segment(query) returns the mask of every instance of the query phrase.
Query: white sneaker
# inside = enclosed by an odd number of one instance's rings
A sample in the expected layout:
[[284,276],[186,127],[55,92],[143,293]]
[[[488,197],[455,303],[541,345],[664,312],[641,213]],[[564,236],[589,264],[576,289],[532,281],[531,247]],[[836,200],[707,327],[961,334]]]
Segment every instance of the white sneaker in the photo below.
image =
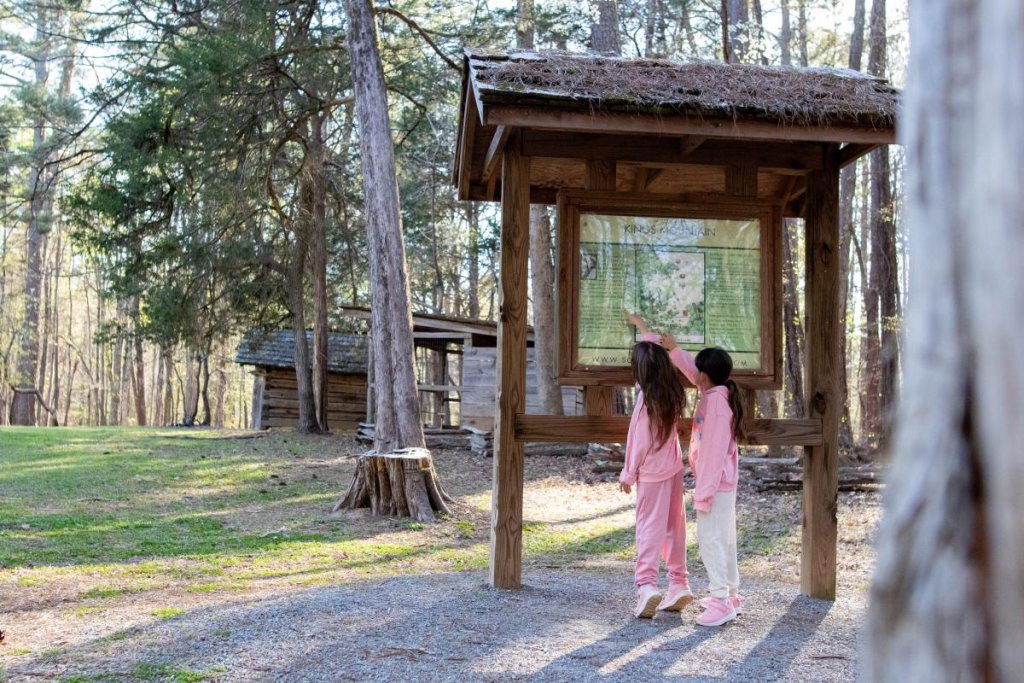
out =
[[652,618],[656,612],[662,597],[656,586],[650,585],[646,585],[638,588],[638,597],[634,615],[638,618]]

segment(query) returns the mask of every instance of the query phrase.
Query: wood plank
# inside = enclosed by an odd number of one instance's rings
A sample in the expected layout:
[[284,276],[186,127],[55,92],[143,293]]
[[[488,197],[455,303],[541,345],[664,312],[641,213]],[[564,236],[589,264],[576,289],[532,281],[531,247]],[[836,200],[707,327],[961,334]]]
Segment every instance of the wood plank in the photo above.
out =
[[497,170],[502,156],[502,152],[513,129],[507,126],[498,126],[495,131],[490,143],[485,157],[484,166],[482,177],[483,182],[490,183],[493,177],[497,176]]
[[836,588],[838,462],[838,436],[841,399],[837,381],[839,364],[840,336],[844,330],[839,316],[839,168],[833,162],[825,170],[809,175],[807,193],[805,290],[806,302],[806,404],[809,417],[820,419],[822,424],[822,445],[806,447],[804,466],[801,591],[818,599],[834,600]]
[[[629,416],[559,416],[519,414],[516,418],[515,437],[522,442],[549,442],[580,443],[601,442],[620,443],[625,441],[630,420]],[[744,443],[751,445],[768,445],[797,446],[820,445],[822,441],[821,419],[755,419],[746,421],[747,438]],[[686,417],[679,422],[679,433],[684,442],[689,439],[691,420]]]
[[471,336],[465,333],[431,332],[414,332],[413,335],[414,340],[449,340],[454,343],[459,343],[463,342]]
[[881,146],[878,144],[847,144],[840,148],[836,154],[836,164],[840,169],[862,157]]
[[468,199],[470,183],[472,176],[472,159],[471,148],[478,122],[477,115],[477,105],[472,93],[473,89],[464,77],[463,89],[464,105],[460,122],[458,159],[456,183],[458,190],[459,199]]
[[757,167],[748,165],[730,165],[726,167],[726,194],[738,197],[757,197],[758,193],[757,172]]
[[529,235],[529,158],[521,155],[518,134],[509,139],[502,157],[502,206],[499,293],[497,408],[495,422],[491,528],[489,554],[489,582],[496,588],[519,588],[521,584],[523,478],[523,446],[514,436],[515,415],[524,411],[526,390],[527,294]]
[[429,392],[459,392],[463,389],[462,385],[454,385],[446,384],[448,385],[434,384],[418,384],[417,387],[418,391]]
[[[824,162],[820,145],[808,142],[804,143],[708,139],[700,136],[684,136],[679,138],[647,135],[576,133],[546,130],[526,130],[522,132],[524,152],[533,157],[572,159],[613,159],[619,162],[647,162],[656,166],[687,165],[702,165],[723,166],[728,164],[747,165],[777,172],[802,173],[823,168]],[[671,143],[678,138],[677,146]]]
[[483,113],[486,125],[509,125],[518,127],[572,132],[652,134],[669,136],[692,135],[728,139],[782,141],[810,141],[814,142],[895,144],[896,140],[895,129],[841,126],[814,127],[810,126],[783,126],[775,123],[708,118],[673,118],[651,115],[549,109],[541,110],[515,105],[488,105]]

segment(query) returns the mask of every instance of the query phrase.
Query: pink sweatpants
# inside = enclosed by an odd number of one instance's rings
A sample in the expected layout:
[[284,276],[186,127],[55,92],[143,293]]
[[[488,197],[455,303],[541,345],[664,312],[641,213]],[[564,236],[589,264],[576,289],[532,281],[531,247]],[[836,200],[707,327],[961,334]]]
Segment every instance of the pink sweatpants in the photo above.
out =
[[670,585],[687,584],[685,510],[683,502],[684,492],[683,472],[681,471],[667,479],[659,482],[637,482],[636,520],[636,550],[635,583],[637,587],[657,584],[661,556],[665,558]]

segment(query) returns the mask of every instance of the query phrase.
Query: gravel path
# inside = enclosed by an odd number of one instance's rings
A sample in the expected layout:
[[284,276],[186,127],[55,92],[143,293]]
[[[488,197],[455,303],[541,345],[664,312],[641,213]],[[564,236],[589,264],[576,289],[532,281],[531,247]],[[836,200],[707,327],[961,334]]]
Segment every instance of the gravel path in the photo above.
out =
[[102,637],[8,668],[10,681],[77,680],[199,680],[185,676],[203,673],[212,681],[485,681],[642,680],[829,681],[854,679],[859,625],[863,616],[863,593],[856,591],[832,604],[799,596],[797,587],[752,578],[743,585],[746,611],[735,624],[711,630],[694,625],[698,609],[693,605],[679,615],[663,613],[652,621],[631,618],[631,575],[624,570],[602,571],[529,569],[521,592],[488,589],[483,573],[470,572],[409,576],[297,591],[267,599],[212,604],[168,619],[149,621],[115,637]]

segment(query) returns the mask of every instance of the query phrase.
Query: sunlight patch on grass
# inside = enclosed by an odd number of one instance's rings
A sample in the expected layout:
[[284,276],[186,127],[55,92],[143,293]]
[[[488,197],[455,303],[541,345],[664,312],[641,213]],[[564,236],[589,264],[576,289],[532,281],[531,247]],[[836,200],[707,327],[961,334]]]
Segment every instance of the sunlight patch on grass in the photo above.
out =
[[175,608],[160,608],[151,611],[151,614],[163,620],[167,620],[184,613],[185,609]]

